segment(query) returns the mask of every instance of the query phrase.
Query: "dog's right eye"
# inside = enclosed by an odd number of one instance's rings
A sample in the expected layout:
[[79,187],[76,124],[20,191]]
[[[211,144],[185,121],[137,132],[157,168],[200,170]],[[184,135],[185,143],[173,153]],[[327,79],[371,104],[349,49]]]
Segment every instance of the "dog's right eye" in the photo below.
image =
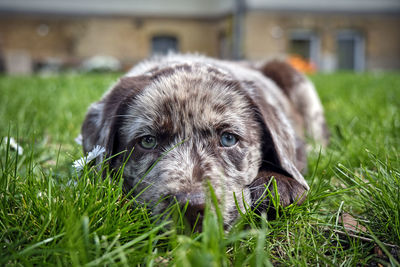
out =
[[141,138],[139,143],[142,148],[147,149],[154,149],[156,147],[157,143],[156,138],[154,136],[148,135]]

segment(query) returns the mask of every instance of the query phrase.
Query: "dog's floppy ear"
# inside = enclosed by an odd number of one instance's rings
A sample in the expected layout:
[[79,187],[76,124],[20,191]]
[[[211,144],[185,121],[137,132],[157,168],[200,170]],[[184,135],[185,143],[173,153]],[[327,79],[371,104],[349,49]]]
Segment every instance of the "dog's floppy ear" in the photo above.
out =
[[[85,153],[91,151],[94,147],[98,145],[105,148],[107,157],[112,155],[118,152],[119,144],[119,140],[118,136],[120,127],[129,104],[133,101],[137,94],[141,92],[149,83],[149,78],[145,76],[136,76],[134,77],[123,77],[113,87],[100,101],[91,105],[81,128],[82,140],[83,149]],[[99,156],[97,164],[101,162],[104,159]]]
[[[266,101],[267,97],[262,89],[253,91],[252,99],[257,116],[263,130],[262,139],[263,144],[262,149],[263,155],[262,162],[257,179],[249,187],[253,204],[259,199],[264,191],[256,190],[252,190],[252,187],[263,185],[268,183],[271,177],[270,172],[274,172],[281,201],[282,206],[286,206],[293,202],[296,198],[304,195],[309,188],[304,178],[297,167],[298,163],[298,154],[295,134],[286,117],[278,109]],[[264,190],[266,186],[262,186]]]
[[323,107],[313,84],[306,76],[298,71],[288,63],[283,61],[276,60],[267,62],[255,68],[258,70],[266,77],[274,81],[276,84],[288,98],[298,114],[301,115],[303,126],[307,135],[312,138],[320,144],[324,146],[328,146],[330,134],[325,119]]

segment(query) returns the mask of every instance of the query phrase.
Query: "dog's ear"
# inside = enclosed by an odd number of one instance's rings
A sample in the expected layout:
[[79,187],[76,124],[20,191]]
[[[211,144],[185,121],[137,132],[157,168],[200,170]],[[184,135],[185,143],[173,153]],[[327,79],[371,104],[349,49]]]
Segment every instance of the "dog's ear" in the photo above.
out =
[[[283,113],[280,107],[268,102],[272,95],[267,95],[267,91],[261,88],[257,88],[257,84],[254,84],[250,95],[254,111],[262,129],[262,164],[259,170],[258,176],[254,182],[248,186],[252,194],[251,200],[254,205],[257,200],[264,191],[265,185],[269,183],[272,171],[277,181],[278,192],[280,195],[282,205],[286,206],[293,202],[299,196],[306,194],[302,194],[310,188],[299,170],[301,164],[299,162],[298,140],[296,140],[296,135],[287,118]],[[259,190],[253,190],[257,186],[262,189],[261,194]],[[264,203],[261,208],[265,206]]]
[[279,201],[281,206],[287,206],[293,203],[297,203],[299,206],[305,200],[306,196],[306,188],[295,179],[282,174],[275,171],[260,171],[256,179],[252,183],[249,187],[252,201],[252,208],[259,212],[267,211],[268,215],[268,218],[273,218],[275,214],[275,210],[268,195],[267,189],[269,189],[272,195],[274,196],[274,188],[271,179],[274,178],[276,182],[276,186],[279,196]]
[[262,141],[263,163],[259,171],[270,171],[273,165],[278,170],[278,172],[284,175],[295,179],[300,184],[308,190],[309,188],[304,178],[298,169],[299,161],[298,141],[292,128],[289,124],[288,119],[272,105],[266,102],[266,97],[261,89],[257,91],[259,95],[253,98],[256,114],[261,125],[263,133],[262,134]]
[[300,119],[307,135],[323,146],[327,146],[329,142],[330,133],[326,123],[323,107],[313,84],[308,78],[285,61],[274,60],[272,61],[266,62],[256,67],[265,77],[267,77],[276,83],[276,84],[288,98],[298,114],[301,116]]
[[[91,151],[94,147],[98,145],[105,148],[107,157],[119,152],[120,145],[119,130],[129,105],[133,102],[136,95],[142,91],[149,83],[149,78],[145,76],[137,76],[133,77],[122,77],[100,101],[91,105],[84,121],[81,129],[83,149],[85,153]],[[100,163],[104,159],[99,157],[97,163]]]

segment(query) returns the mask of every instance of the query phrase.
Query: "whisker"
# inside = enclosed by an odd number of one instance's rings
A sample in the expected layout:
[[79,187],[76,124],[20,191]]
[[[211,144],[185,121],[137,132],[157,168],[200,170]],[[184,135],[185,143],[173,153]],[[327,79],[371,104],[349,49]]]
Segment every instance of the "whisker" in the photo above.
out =
[[267,184],[263,184],[259,185],[250,187],[247,188],[250,189],[260,189],[261,188],[265,189],[268,187],[264,186]]
[[115,115],[111,116],[111,118],[124,117],[132,118],[136,118],[136,116],[130,115],[125,115],[121,114],[119,115]]

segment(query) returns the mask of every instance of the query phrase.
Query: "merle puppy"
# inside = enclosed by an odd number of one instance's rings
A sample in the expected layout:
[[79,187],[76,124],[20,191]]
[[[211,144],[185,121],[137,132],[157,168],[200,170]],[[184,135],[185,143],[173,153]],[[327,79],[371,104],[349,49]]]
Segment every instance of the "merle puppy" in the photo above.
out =
[[223,61],[195,55],[169,55],[148,60],[137,65],[111,88],[100,101],[91,105],[82,127],[83,147],[85,152],[91,151],[97,144],[105,148],[107,157],[118,154],[108,161],[110,168],[116,170],[126,161],[123,176],[126,190],[136,187],[134,194],[143,191],[137,199],[152,204],[163,198],[162,202],[152,208],[154,212],[161,212],[175,199],[183,205],[189,203],[186,215],[192,224],[198,215],[202,215],[206,200],[206,180],[210,183],[215,191],[227,228],[239,215],[233,198],[237,198],[240,208],[244,210],[243,203],[252,206],[258,205],[261,210],[268,206],[268,199],[264,199],[265,187],[273,176],[276,180],[281,203],[285,206],[295,202],[301,203],[305,197],[308,186],[301,173],[306,164],[304,137],[308,136],[325,145],[328,139],[322,106],[313,86],[308,79],[285,63],[277,61],[261,64],[238,63]]

